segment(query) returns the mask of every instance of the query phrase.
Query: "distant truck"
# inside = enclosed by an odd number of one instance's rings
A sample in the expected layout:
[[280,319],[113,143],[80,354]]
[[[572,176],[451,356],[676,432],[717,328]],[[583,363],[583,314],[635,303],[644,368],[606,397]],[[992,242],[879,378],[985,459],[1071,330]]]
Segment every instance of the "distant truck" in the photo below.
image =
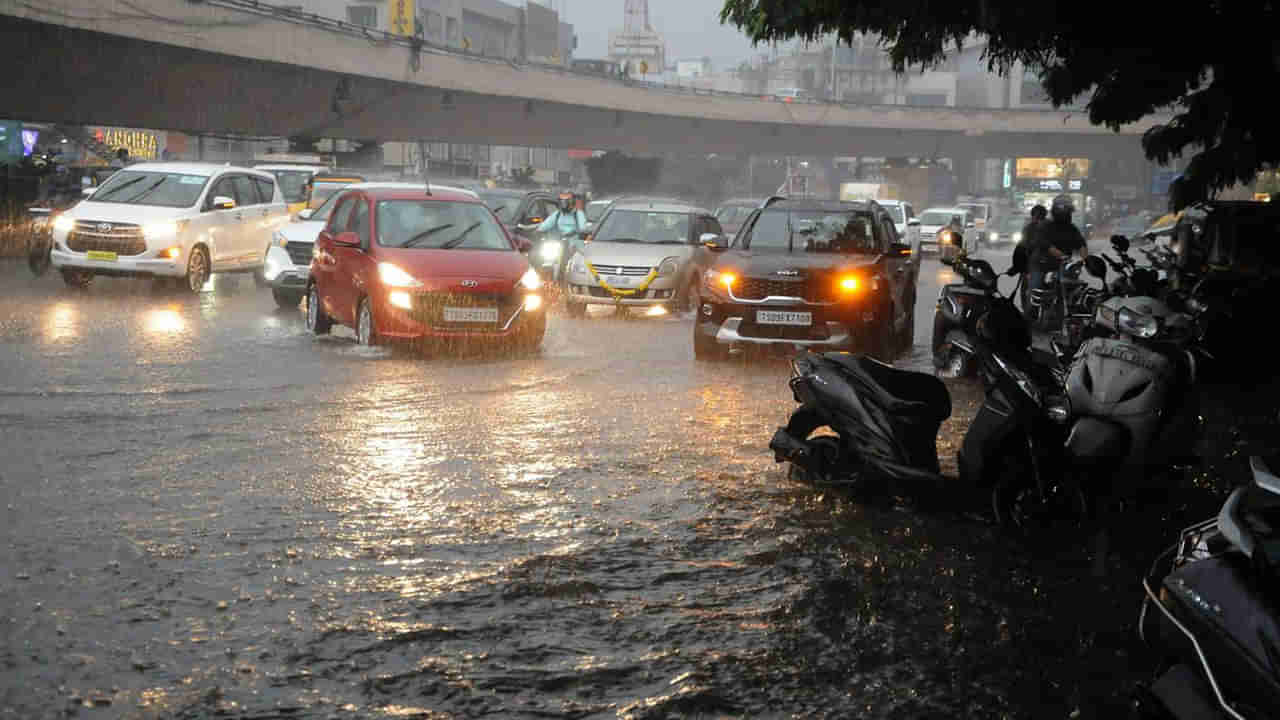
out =
[[892,183],[879,183],[847,182],[841,184],[839,199],[843,201],[874,200],[903,200],[898,186]]
[[885,180],[899,189],[899,199],[909,202],[915,208],[925,208],[951,205],[955,197],[955,178],[951,171],[944,167],[936,165],[927,166],[887,167],[881,170]]

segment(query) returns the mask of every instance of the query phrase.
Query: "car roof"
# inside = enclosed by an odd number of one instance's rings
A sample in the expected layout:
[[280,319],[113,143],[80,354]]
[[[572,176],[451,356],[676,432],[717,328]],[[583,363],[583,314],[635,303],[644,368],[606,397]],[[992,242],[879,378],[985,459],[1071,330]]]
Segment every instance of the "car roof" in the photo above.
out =
[[685,213],[711,215],[709,211],[694,204],[674,199],[655,197],[629,197],[616,200],[613,209],[620,210],[648,211],[670,213]]
[[966,208],[955,206],[939,206],[927,208],[921,213],[938,212],[942,213],[963,214],[970,212]]
[[[423,183],[411,183],[383,181],[354,182],[344,186],[342,189],[381,190],[404,190],[422,192],[428,187]],[[478,196],[476,192],[468,189],[451,186],[433,184],[429,185],[433,193],[437,191],[458,192]]]
[[209,177],[226,171],[244,172],[274,179],[269,173],[252,168],[227,164],[206,162],[170,161],[160,161],[158,162],[146,162],[133,164],[121,169],[133,171],[156,172],[165,172]]
[[815,210],[825,212],[871,212],[874,208],[879,207],[879,203],[871,200],[847,201],[797,198],[798,199],[780,199],[770,204],[767,209],[808,210]]
[[426,185],[416,185],[382,184],[368,183],[358,188],[376,199],[400,200],[411,199],[426,199],[457,202],[480,203],[478,195],[473,191],[445,186],[431,185],[431,195],[424,193]]
[[328,167],[323,165],[296,163],[264,163],[253,165],[254,169],[267,170],[311,170],[318,173],[327,171]]
[[757,207],[764,202],[766,198],[761,197],[757,198],[734,198],[728,199],[722,202],[718,207],[739,206],[744,206]]
[[910,204],[909,201],[899,200],[892,200],[878,199],[874,201],[880,205],[885,207],[894,206],[898,206],[903,205]]

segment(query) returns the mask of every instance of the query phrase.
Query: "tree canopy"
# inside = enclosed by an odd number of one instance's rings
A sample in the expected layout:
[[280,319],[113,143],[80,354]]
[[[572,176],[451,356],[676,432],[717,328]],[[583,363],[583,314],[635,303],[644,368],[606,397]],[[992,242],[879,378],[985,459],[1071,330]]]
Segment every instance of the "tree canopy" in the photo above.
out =
[[1184,173],[1170,188],[1171,203],[1177,210],[1235,184],[1250,182],[1259,170],[1280,162],[1280,123],[1268,97],[1280,78],[1280,37],[1275,34],[1276,9],[1270,0],[1213,0],[1184,6],[1146,0],[1120,5],[1089,0],[1052,1],[1030,4],[1014,0],[725,0],[720,19],[741,29],[756,43],[801,39],[812,40],[834,34],[848,44],[861,33],[880,37],[897,71],[937,66],[975,33],[987,40],[983,55],[990,69],[1006,75],[1017,62],[1041,71],[1043,87],[1056,108],[1087,95],[1090,121],[1114,129],[1158,112],[1172,112],[1172,120],[1149,130],[1141,140],[1147,158],[1163,164],[1189,150],[1192,155]]

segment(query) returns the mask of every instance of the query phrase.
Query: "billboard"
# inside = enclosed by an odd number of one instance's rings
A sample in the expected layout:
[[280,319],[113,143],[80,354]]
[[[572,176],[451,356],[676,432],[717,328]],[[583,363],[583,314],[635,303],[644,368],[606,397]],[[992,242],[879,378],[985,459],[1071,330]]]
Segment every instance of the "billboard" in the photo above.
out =
[[415,35],[415,23],[414,0],[391,0],[390,33],[399,35],[410,36]]
[[528,57],[545,58],[550,58],[559,56],[560,23],[558,14],[549,8],[530,2],[525,9],[526,25],[526,53]]

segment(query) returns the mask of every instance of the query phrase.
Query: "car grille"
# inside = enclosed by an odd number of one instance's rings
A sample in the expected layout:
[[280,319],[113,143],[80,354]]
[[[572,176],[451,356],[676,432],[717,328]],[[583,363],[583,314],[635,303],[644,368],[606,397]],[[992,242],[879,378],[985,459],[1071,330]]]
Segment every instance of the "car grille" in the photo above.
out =
[[651,271],[651,267],[609,265],[605,264],[593,264],[592,266],[595,270],[597,275],[603,276],[612,275],[618,275],[642,277],[648,276]]
[[310,265],[312,259],[314,243],[294,242],[286,242],[285,249],[294,265]]
[[[414,321],[433,327],[450,328],[496,329],[503,326],[522,302],[522,298],[511,295],[450,293],[422,293],[414,296],[414,308],[408,313]],[[446,307],[498,307],[498,323],[444,322],[444,309]]]
[[74,228],[67,234],[66,245],[69,250],[76,252],[100,251],[113,252],[122,256],[141,255],[147,250],[141,227],[135,224],[103,223],[82,220],[76,222]]
[[818,276],[807,279],[783,280],[756,278],[743,278],[740,287],[735,287],[733,291],[734,297],[745,300],[760,300],[772,296],[801,298],[808,302],[821,303],[834,302],[837,298],[833,281],[823,276]]

